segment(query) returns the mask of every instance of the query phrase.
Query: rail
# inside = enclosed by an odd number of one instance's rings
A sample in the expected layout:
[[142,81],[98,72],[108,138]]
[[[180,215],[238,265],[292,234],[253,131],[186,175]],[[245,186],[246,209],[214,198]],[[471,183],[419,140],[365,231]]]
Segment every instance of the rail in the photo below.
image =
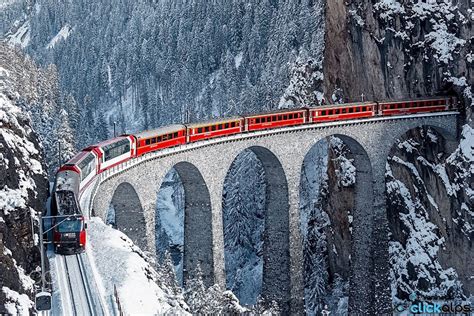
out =
[[81,254],[75,254],[77,255],[63,256],[59,256],[62,258],[66,275],[68,290],[71,301],[71,307],[74,315],[104,315],[104,308],[100,300],[96,301],[90,287],[90,283],[84,265],[83,259]]

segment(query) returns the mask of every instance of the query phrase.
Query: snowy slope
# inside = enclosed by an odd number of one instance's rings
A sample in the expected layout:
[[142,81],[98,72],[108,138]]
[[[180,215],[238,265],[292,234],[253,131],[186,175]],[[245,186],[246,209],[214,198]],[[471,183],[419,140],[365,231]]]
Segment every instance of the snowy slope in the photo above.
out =
[[114,285],[117,289],[119,300],[124,312],[128,314],[176,314],[185,315],[187,308],[182,296],[176,295],[162,282],[163,276],[156,272],[143,252],[124,234],[106,225],[99,218],[92,218],[89,222],[89,241],[88,254],[92,264],[96,267],[97,272],[96,277],[105,289],[105,295],[115,300],[114,291]]

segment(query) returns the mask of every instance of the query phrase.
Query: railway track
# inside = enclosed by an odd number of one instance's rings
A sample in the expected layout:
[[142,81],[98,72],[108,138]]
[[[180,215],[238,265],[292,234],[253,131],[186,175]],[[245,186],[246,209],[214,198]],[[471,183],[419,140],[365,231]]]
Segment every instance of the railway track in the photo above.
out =
[[90,282],[83,260],[84,254],[75,254],[77,255],[60,256],[64,267],[65,281],[69,298],[70,312],[74,315],[82,316],[83,315],[96,315],[101,316],[106,314],[101,303],[96,294],[91,291]]

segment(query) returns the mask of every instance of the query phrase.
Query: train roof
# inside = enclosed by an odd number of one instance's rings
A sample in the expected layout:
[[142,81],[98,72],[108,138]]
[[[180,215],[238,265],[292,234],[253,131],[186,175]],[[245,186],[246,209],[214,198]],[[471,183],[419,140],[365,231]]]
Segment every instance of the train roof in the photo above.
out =
[[431,97],[412,99],[408,100],[404,99],[403,100],[387,101],[381,101],[378,103],[383,104],[389,104],[407,102],[418,102],[425,101],[442,100],[446,100],[450,98],[448,97],[444,97],[440,96],[438,97]]
[[307,107],[310,109],[330,108],[344,107],[357,106],[363,106],[372,105],[376,104],[376,102],[370,101],[367,101],[363,102],[356,102],[348,103],[334,104],[318,105],[320,106]]
[[91,153],[91,150],[85,149],[84,150],[80,152],[75,155],[64,164],[67,165],[75,165],[79,163],[88,156],[89,153]]
[[140,138],[147,138],[159,135],[167,134],[176,132],[182,130],[186,128],[186,126],[179,124],[173,124],[175,125],[164,126],[156,129],[144,131],[142,132],[133,134],[135,137]]
[[128,139],[130,137],[127,135],[123,135],[125,136],[121,136],[106,140],[90,146],[84,149],[84,151],[89,151],[97,147],[103,147],[114,143],[120,141],[124,139]]
[[79,185],[79,175],[76,173],[70,170],[66,170],[62,171],[59,171],[56,175],[55,191],[71,191],[75,192],[78,189]]
[[221,124],[229,122],[233,122],[238,121],[243,119],[243,117],[241,116],[235,116],[231,117],[212,120],[211,120],[200,122],[187,124],[185,125],[189,128],[195,128],[199,127],[212,125]]

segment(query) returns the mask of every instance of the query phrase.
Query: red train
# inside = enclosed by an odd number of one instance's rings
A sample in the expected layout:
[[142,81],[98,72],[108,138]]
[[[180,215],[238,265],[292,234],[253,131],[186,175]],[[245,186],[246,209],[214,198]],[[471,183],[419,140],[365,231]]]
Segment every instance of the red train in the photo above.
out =
[[[452,98],[436,98],[404,101],[382,102],[368,102],[328,105],[323,106],[281,110],[272,112],[234,117],[184,125],[173,125],[130,135],[123,135],[91,146],[80,152],[59,169],[56,179],[55,192],[56,197],[61,191],[72,191],[77,198],[97,174],[131,159],[153,152],[168,148],[209,139],[237,134],[290,126],[366,118],[378,116],[387,116],[433,112],[446,111],[454,108],[454,102]],[[61,249],[61,243],[65,242],[72,243],[65,236],[76,238],[76,250],[81,251],[85,245],[85,233],[81,235],[85,228],[84,218],[76,206],[77,213],[75,218],[83,224],[74,226],[70,223],[70,227],[80,231],[69,232],[66,230],[54,232],[56,249]],[[60,201],[56,207],[60,210],[64,209],[60,203],[66,203]]]

